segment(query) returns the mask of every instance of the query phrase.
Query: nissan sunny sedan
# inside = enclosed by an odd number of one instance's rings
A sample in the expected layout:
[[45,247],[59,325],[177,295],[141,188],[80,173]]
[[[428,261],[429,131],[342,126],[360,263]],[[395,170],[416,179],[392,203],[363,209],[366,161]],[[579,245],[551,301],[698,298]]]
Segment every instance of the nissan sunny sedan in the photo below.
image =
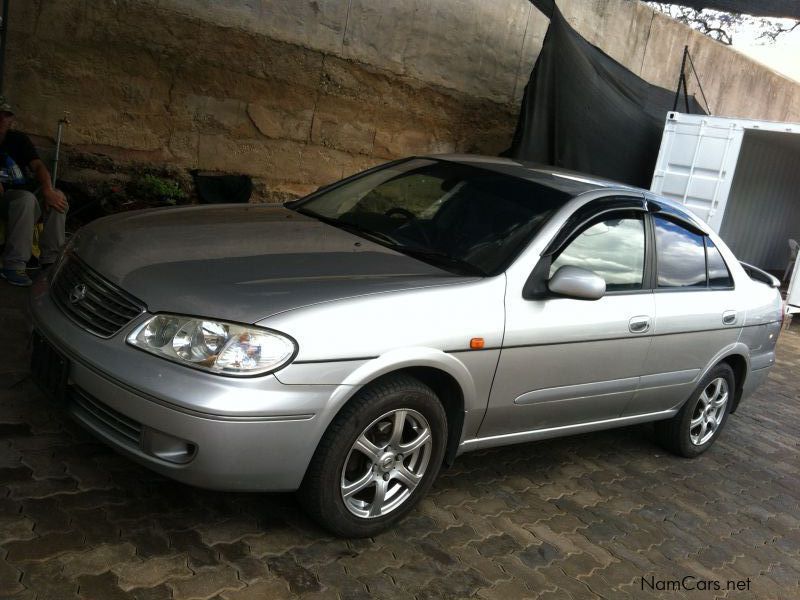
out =
[[732,412],[769,374],[781,325],[781,299],[773,277],[741,263],[710,228],[678,204],[645,191],[570,173],[496,158],[454,155],[409,158],[377,167],[285,205],[233,205],[172,208],[121,214],[96,221],[75,235],[48,278],[38,281],[32,292],[34,377],[76,420],[108,444],[154,471],[191,485],[222,490],[294,491],[313,519],[342,536],[370,536],[398,521],[423,498],[441,468],[466,451],[652,421],[666,449],[694,458],[712,446]]

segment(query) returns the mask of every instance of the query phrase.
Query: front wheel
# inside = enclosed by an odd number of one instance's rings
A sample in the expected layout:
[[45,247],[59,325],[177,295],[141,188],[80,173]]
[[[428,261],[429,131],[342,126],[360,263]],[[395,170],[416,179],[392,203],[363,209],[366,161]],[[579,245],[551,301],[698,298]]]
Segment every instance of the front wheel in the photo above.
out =
[[733,399],[734,375],[730,366],[724,363],[714,367],[703,379],[678,414],[668,420],[655,422],[656,433],[662,445],[673,453],[689,458],[697,456],[707,450],[720,434],[727,420]]
[[428,491],[438,472],[443,458],[447,436],[447,419],[441,403],[431,389],[413,377],[399,374],[381,379],[360,391],[335,418],[322,438],[299,491],[299,499],[309,513],[320,525],[338,535],[349,537],[368,537],[386,529],[404,517]]

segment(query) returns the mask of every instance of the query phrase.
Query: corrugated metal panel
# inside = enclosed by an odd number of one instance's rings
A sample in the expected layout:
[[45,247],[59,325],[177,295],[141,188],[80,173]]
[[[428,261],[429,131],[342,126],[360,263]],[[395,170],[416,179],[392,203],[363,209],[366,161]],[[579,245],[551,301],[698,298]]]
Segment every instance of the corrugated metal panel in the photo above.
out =
[[744,136],[720,232],[721,236],[739,259],[765,269],[782,271],[787,265],[789,255],[788,238],[800,239],[800,136],[787,133],[747,130]]

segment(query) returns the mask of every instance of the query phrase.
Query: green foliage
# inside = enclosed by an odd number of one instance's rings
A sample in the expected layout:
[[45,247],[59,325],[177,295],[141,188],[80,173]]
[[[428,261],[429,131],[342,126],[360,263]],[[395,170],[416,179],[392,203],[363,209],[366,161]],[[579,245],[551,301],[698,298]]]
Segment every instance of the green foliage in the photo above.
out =
[[141,177],[130,182],[126,191],[128,196],[142,202],[160,202],[173,205],[187,198],[187,195],[176,181],[155,176],[151,174],[146,174]]

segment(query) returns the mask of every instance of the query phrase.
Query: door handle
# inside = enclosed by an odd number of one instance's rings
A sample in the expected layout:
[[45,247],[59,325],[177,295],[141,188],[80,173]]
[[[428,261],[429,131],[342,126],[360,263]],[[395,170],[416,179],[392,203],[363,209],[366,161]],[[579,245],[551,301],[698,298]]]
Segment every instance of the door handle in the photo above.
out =
[[632,333],[643,333],[648,331],[650,327],[650,317],[645,315],[632,317],[629,321],[629,331]]
[[726,325],[730,325],[736,323],[737,314],[735,310],[729,310],[722,313],[722,323]]

